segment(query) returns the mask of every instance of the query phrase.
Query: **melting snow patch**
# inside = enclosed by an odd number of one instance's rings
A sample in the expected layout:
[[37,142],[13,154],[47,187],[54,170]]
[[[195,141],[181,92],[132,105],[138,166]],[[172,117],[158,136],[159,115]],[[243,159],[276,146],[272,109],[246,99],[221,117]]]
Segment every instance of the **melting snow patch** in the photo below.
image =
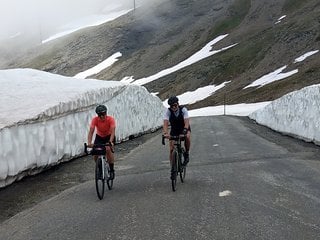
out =
[[231,191],[227,190],[224,191],[219,193],[219,197],[222,197],[229,196],[233,193]]
[[243,88],[244,89],[251,87],[257,87],[259,88],[272,82],[284,79],[298,73],[298,69],[293,70],[289,72],[283,73],[283,72],[287,67],[288,66],[284,66],[276,70],[275,71],[265,75],[255,81],[249,85]]
[[303,61],[307,58],[313,55],[314,54],[318,53],[320,51],[318,50],[314,50],[316,51],[311,51],[306,53],[299,57],[295,59],[294,63],[302,62]]

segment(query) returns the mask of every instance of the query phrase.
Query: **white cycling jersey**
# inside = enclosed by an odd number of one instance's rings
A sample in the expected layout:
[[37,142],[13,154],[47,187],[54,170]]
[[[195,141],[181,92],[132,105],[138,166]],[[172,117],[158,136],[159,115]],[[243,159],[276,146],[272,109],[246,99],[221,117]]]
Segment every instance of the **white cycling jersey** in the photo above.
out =
[[[187,107],[182,107],[182,109],[181,109],[184,119],[188,119],[189,118],[188,111],[186,108]],[[171,111],[167,108],[164,114],[164,120],[168,120],[170,119]],[[180,108],[178,108],[177,111],[174,112],[175,116],[177,117],[179,114]]]

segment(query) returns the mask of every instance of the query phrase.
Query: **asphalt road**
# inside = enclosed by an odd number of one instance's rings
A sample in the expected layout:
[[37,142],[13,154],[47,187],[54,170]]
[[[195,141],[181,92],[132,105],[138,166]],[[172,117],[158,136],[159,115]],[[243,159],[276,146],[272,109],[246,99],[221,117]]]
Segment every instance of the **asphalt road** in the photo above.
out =
[[245,118],[220,116],[192,118],[192,149],[185,183],[178,183],[176,192],[172,192],[169,176],[168,148],[161,145],[161,132],[157,132],[146,141],[118,158],[116,177],[113,190],[107,191],[104,199],[100,201],[96,195],[93,180],[86,181],[68,189],[55,196],[21,212],[0,224],[0,239],[178,239],[320,239],[320,147],[285,136],[253,123]]

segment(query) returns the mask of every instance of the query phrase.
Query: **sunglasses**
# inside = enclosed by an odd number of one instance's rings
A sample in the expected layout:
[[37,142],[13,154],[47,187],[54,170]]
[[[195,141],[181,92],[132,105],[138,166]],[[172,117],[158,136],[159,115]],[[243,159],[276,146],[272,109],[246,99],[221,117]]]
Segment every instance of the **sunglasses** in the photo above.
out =
[[173,108],[178,107],[178,104],[176,103],[171,105],[170,104],[170,108]]

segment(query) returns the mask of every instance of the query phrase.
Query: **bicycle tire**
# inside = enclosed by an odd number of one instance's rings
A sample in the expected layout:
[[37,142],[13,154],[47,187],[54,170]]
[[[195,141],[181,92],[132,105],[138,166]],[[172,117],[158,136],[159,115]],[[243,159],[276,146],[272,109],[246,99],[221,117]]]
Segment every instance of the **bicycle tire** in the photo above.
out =
[[100,200],[102,200],[104,196],[105,182],[105,175],[103,170],[104,166],[104,159],[100,157],[98,157],[97,161],[96,159],[95,176],[95,183],[96,187],[97,195]]
[[177,174],[178,167],[177,169],[178,165],[177,167],[178,159],[178,152],[176,151],[174,151],[173,154],[172,166],[171,171],[171,179],[172,187],[172,191],[176,191],[177,176],[178,172]]
[[180,169],[179,173],[181,182],[183,183],[185,179],[186,171],[186,167],[184,166],[183,165]]

